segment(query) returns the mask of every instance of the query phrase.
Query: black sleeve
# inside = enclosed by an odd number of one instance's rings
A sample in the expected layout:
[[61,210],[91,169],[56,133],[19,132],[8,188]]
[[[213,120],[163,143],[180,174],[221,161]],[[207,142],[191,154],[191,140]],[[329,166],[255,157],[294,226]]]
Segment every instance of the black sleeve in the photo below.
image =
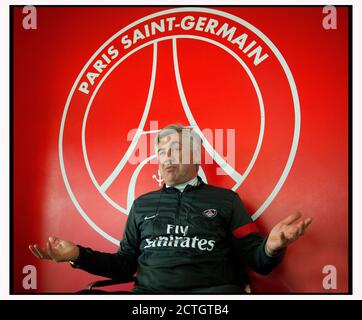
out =
[[248,214],[246,209],[239,196],[236,193],[233,203],[233,210],[229,228],[230,239],[233,250],[252,270],[262,275],[266,275],[272,271],[281,261],[284,254],[285,250],[273,257],[268,256],[265,251],[265,246],[267,239],[261,236],[256,225]]
[[125,230],[123,234],[123,238],[116,253],[109,253],[96,251],[89,248],[86,248],[79,245],[78,246],[80,250],[79,257],[71,265],[76,268],[79,268],[92,274],[114,279],[127,280],[135,274],[137,267],[137,260],[139,253],[139,235],[135,219],[135,204],[133,204],[128,217]]

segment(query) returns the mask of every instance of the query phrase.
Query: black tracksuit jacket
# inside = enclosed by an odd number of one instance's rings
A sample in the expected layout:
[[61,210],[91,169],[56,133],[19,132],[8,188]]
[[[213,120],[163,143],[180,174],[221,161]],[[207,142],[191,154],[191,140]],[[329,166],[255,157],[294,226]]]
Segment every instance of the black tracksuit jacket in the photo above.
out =
[[136,293],[188,292],[193,289],[228,284],[242,285],[245,280],[245,266],[248,266],[257,273],[265,275],[272,271],[281,260],[283,254],[270,258],[265,252],[266,239],[260,236],[237,193],[230,190],[205,184],[199,176],[199,186],[188,185],[182,193],[174,187],[160,189],[141,196],[135,200],[129,214],[122,240],[116,254],[101,252],[80,246],[80,255],[73,265],[90,273],[110,278],[128,279],[136,273],[137,278],[134,289]]

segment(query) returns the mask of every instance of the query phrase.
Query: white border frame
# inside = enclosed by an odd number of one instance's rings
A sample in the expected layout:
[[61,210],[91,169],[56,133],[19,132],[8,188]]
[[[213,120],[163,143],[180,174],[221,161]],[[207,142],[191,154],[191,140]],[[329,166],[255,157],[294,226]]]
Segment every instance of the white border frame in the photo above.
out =
[[[351,300],[362,299],[362,275],[357,271],[362,269],[362,254],[358,245],[362,245],[361,219],[362,208],[360,187],[362,176],[361,169],[357,167],[357,163],[362,163],[362,156],[361,145],[357,145],[358,138],[362,139],[362,126],[356,126],[362,122],[362,111],[355,106],[362,106],[361,90],[357,90],[357,85],[361,85],[361,64],[357,57],[362,57],[361,39],[356,36],[362,29],[362,3],[357,0],[338,0],[333,2],[327,1],[321,4],[330,5],[353,5],[353,96],[352,100],[353,106],[353,211],[353,251],[352,255],[353,261],[353,295],[302,295],[257,295],[253,296],[215,295],[133,295],[81,296],[82,300],[136,300],[185,300],[189,299],[196,300],[285,300],[311,300]],[[0,247],[2,255],[0,267],[0,299],[17,300],[79,300],[79,295],[9,295],[9,206],[9,98],[9,5],[84,5],[100,5],[99,1],[54,1],[28,0],[18,1],[0,1],[0,22],[1,43],[0,58],[7,67],[0,75],[0,95],[1,99],[0,116],[0,144],[2,148],[0,164],[0,201],[1,205],[0,224]],[[101,5],[165,5],[169,6],[184,5],[197,5],[202,6],[223,5],[321,5],[320,1],[284,1],[256,0],[252,3],[243,1],[229,1],[225,2],[217,1],[178,1],[172,4],[168,1],[122,1],[108,0]]]

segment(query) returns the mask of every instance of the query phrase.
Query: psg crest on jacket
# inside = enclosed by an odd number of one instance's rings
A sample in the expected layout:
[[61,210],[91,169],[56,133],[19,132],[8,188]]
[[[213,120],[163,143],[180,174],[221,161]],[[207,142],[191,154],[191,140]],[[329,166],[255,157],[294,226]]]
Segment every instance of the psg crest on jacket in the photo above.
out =
[[216,216],[217,214],[217,210],[215,209],[208,209],[204,211],[203,212],[202,214],[206,217],[209,218],[212,218]]

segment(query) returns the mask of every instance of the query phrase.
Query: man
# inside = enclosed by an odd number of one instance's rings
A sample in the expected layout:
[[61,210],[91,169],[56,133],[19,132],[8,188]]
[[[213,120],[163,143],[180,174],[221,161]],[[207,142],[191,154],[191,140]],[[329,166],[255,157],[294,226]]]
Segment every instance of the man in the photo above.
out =
[[82,269],[90,273],[111,278],[126,279],[137,273],[134,293],[220,293],[243,292],[243,283],[235,283],[236,279],[244,279],[244,265],[248,265],[254,271],[264,275],[270,273],[280,262],[288,245],[302,236],[313,219],[309,218],[295,223],[300,217],[299,213],[292,214],[277,224],[266,238],[260,236],[256,226],[251,219],[237,193],[230,190],[205,184],[198,175],[201,153],[201,140],[192,129],[178,125],[169,125],[160,131],[156,139],[156,149],[160,173],[164,181],[164,186],[159,190],[145,194],[135,200],[130,211],[123,237],[117,252],[113,254],[95,251],[67,241],[50,237],[45,248],[34,245],[28,246],[34,255],[42,259],[49,259],[59,262],[69,261],[73,267]]

